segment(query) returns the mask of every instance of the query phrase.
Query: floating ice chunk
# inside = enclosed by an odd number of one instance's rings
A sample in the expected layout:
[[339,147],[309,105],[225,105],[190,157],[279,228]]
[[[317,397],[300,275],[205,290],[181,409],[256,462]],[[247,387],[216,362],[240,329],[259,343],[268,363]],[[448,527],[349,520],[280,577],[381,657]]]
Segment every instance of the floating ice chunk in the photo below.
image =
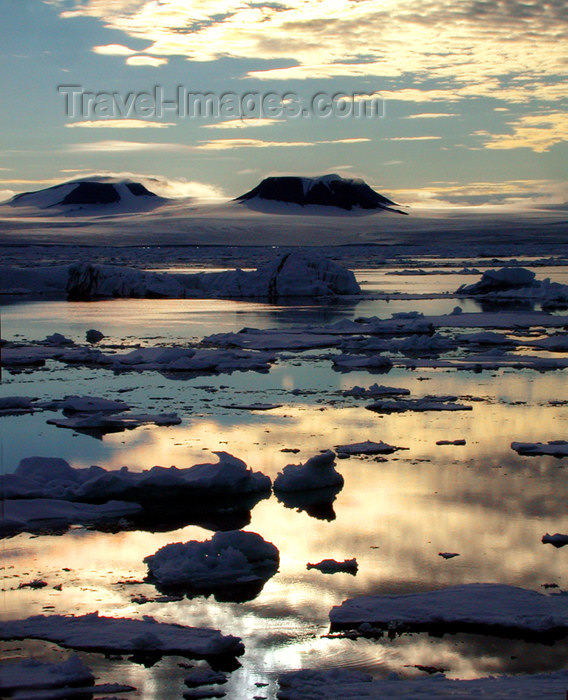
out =
[[282,404],[256,403],[252,403],[250,404],[234,404],[222,405],[222,408],[234,409],[239,410],[262,411],[266,411],[282,407]]
[[471,700],[482,697],[489,697],[493,700],[508,700],[512,698],[521,698],[525,700],[542,700],[542,698],[564,698],[568,684],[568,671],[563,671],[547,674],[519,674],[512,676],[501,676],[467,680],[450,680],[440,673],[427,678],[413,679],[401,679],[396,676],[385,679],[373,679],[370,675],[357,671],[342,669],[330,670],[303,670],[284,674],[279,677],[279,686],[278,699],[283,700],[336,700],[340,698],[363,698],[371,700],[382,700],[394,698],[401,700],[410,700],[440,698],[458,698],[462,700]]
[[553,535],[546,533],[542,538],[542,543],[548,543],[558,548],[562,547],[568,544],[568,535],[557,533]]
[[70,339],[59,333],[54,333],[46,337],[43,343],[47,345],[62,346],[70,346],[74,345],[74,341]]
[[455,403],[455,397],[434,397],[428,397],[413,399],[387,400],[380,400],[372,403],[366,406],[367,409],[378,413],[398,413],[410,411],[420,412],[431,411],[468,411],[473,409],[470,405]]
[[22,691],[43,690],[51,690],[54,697],[64,697],[55,691],[63,691],[70,686],[79,689],[79,685],[84,693],[92,693],[94,682],[94,677],[90,669],[84,665],[79,656],[70,656],[67,660],[61,663],[42,662],[33,658],[29,658],[17,663],[3,663],[0,669],[0,690],[3,694],[19,697]]
[[185,678],[184,683],[189,687],[196,687],[204,685],[223,684],[227,682],[227,677],[224,673],[207,669],[195,669]]
[[271,301],[283,297],[312,297],[359,294],[360,288],[353,273],[340,265],[308,250],[283,254],[252,272],[240,270],[190,274],[148,272],[124,267],[81,263],[70,267],[66,293],[70,300],[84,300],[102,298],[212,298],[263,298]]
[[279,553],[277,548],[256,533],[240,531],[216,532],[211,540],[168,544],[144,559],[149,571],[149,581],[154,582],[161,590],[181,590],[191,593],[209,593],[241,586],[247,589],[252,587],[253,597],[259,592],[258,583],[261,587],[278,569],[279,561]]
[[342,372],[351,371],[359,369],[366,369],[375,372],[387,372],[392,368],[393,364],[390,358],[377,354],[373,355],[357,355],[341,354],[333,358],[333,369]]
[[19,396],[6,396],[4,397],[0,397],[0,416],[7,415],[12,415],[26,413],[32,413],[34,410],[33,399],[29,397]]
[[515,344],[514,341],[502,334],[491,331],[485,331],[471,334],[460,334],[457,339],[460,344],[481,345],[479,346],[504,345],[511,346]]
[[69,396],[61,404],[61,408],[65,411],[71,413],[92,413],[119,412],[129,410],[129,406],[125,402],[118,400],[111,400],[102,398],[86,396]]
[[512,442],[510,447],[520,455],[530,456],[549,455],[560,458],[563,457],[568,456],[568,441],[562,440],[557,440],[546,443],[532,443]]
[[328,450],[311,458],[305,464],[287,465],[276,477],[273,488],[275,492],[303,491],[338,486],[342,486],[344,482],[343,476],[335,470],[335,452]]
[[220,460],[215,464],[199,464],[185,469],[157,467],[140,472],[130,472],[127,467],[117,470],[107,470],[97,466],[84,469],[73,469],[65,460],[58,458],[33,457],[22,460],[13,474],[0,475],[0,491],[5,499],[28,498],[51,498],[84,502],[104,502],[114,498],[135,502],[155,504],[160,501],[167,501],[170,505],[175,501],[213,499],[233,499],[242,494],[262,493],[270,491],[271,479],[260,472],[255,472],[248,468],[245,462],[224,452],[215,452]]
[[545,634],[564,636],[568,633],[568,598],[561,596],[549,596],[533,591],[500,584],[466,584],[425,593],[365,596],[345,601],[330,611],[330,621],[334,629],[354,629],[366,622],[381,628],[387,628],[392,631],[415,629],[433,631],[466,631],[495,634],[511,633],[519,636]]
[[[169,426],[181,424],[181,419],[176,413],[158,414],[133,414],[129,413],[108,415],[108,411],[123,409],[109,408],[106,412],[84,413],[78,413],[70,418],[50,419],[46,422],[58,427],[72,429],[80,432],[93,433],[99,435],[108,433],[134,429],[143,425],[152,424],[159,426]],[[109,402],[112,404],[120,402]]]
[[356,575],[358,568],[358,564],[356,559],[352,558],[340,562],[332,559],[325,559],[316,564],[308,563],[307,565],[307,569],[316,569],[325,574],[331,574],[341,572]]
[[101,341],[105,336],[101,331],[94,329],[90,329],[86,331],[86,340],[88,343],[95,344]]
[[371,398],[389,396],[397,396],[410,395],[410,390],[407,389],[375,384],[366,389],[357,385],[351,389],[343,392],[343,396],[350,396],[366,398]]
[[456,294],[476,295],[491,292],[515,289],[532,286],[535,281],[535,273],[524,268],[516,267],[508,267],[497,270],[488,270],[484,272],[480,281],[471,285],[463,285],[457,290]]
[[79,616],[43,615],[30,617],[26,619],[0,622],[0,639],[22,639],[29,638],[50,641],[65,647],[81,650],[106,653],[151,652],[156,656],[175,654],[198,658],[206,658],[216,656],[237,656],[244,653],[244,646],[238,637],[222,635],[218,630],[207,628],[197,628],[173,624],[161,623],[148,616],[139,619],[102,617],[96,612]]
[[130,502],[112,500],[102,504],[75,503],[63,500],[44,498],[19,498],[17,499],[4,499],[3,504],[3,512],[0,521],[0,537],[11,536],[21,532],[35,532],[45,530],[61,530],[75,524],[88,525],[104,523],[116,523],[125,517],[140,513],[142,509],[140,505]]
[[335,449],[338,456],[343,455],[362,455],[391,454],[397,450],[408,449],[389,445],[381,441],[377,443],[377,442],[368,441],[336,446]]

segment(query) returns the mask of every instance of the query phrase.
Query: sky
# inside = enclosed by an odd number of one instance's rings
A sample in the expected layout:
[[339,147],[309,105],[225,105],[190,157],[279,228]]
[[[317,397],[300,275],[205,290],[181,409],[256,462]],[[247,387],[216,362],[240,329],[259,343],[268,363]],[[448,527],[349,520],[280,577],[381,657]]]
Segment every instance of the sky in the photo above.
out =
[[568,0],[226,0],[0,0],[0,199],[94,173],[124,173],[161,178],[162,194],[210,197],[238,197],[269,175],[313,175],[330,173],[363,178],[378,191],[402,204],[432,206],[502,204],[537,206],[568,202]]

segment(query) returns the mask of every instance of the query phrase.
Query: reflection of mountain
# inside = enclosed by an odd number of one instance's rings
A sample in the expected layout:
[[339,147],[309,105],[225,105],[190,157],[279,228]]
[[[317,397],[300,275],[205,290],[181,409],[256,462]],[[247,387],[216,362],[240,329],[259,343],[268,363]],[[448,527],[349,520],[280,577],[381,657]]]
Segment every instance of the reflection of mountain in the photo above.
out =
[[260,200],[293,204],[303,207],[310,205],[317,205],[351,211],[355,209],[364,210],[387,210],[399,213],[406,213],[396,209],[390,208],[397,206],[394,202],[376,192],[361,179],[345,179],[335,174],[331,174],[313,178],[290,176],[266,178],[258,185],[248,192],[236,198],[236,201],[248,204],[258,203]]
[[78,213],[85,214],[108,213],[123,213],[150,210],[168,201],[145,188],[143,183],[107,177],[93,177],[88,179],[75,180],[37,191],[17,194],[6,204],[13,207],[30,207],[43,210],[56,208],[63,213]]

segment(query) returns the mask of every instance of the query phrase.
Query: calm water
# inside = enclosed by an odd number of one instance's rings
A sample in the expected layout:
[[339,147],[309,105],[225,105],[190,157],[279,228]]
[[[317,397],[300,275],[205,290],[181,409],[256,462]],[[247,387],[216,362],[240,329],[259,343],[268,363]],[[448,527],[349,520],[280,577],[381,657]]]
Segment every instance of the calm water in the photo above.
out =
[[[450,677],[469,678],[494,673],[561,669],[567,666],[568,641],[549,646],[470,635],[446,636],[440,639],[417,634],[376,641],[326,638],[329,609],[353,595],[427,590],[465,582],[500,582],[543,591],[543,583],[568,588],[565,551],[540,544],[544,532],[567,532],[565,460],[520,457],[510,449],[511,441],[545,441],[564,438],[568,406],[549,404],[550,399],[568,401],[568,386],[563,374],[512,370],[480,373],[433,370],[393,370],[387,375],[333,373],[329,362],[307,353],[280,362],[267,374],[244,373],[173,381],[155,373],[114,375],[106,370],[64,368],[49,362],[45,369],[3,377],[1,394],[60,398],[71,393],[122,398],[141,411],[177,411],[184,421],[179,426],[142,428],[97,439],[45,424],[51,413],[0,419],[3,471],[12,471],[23,456],[62,456],[75,466],[148,468],[156,464],[182,467],[213,459],[212,450],[227,450],[273,478],[287,463],[297,462],[334,445],[371,439],[409,448],[378,462],[370,458],[353,458],[336,463],[346,482],[325,521],[283,506],[274,496],[257,504],[246,527],[274,543],[280,551],[280,569],[254,600],[241,604],[217,602],[213,597],[142,605],[131,602],[134,595],[155,596],[155,587],[141,582],[147,571],[142,559],[168,542],[208,539],[212,532],[194,525],[168,533],[128,532],[112,534],[76,528],[62,536],[18,536],[1,542],[2,616],[16,618],[39,613],[99,612],[119,616],[151,615],[160,620],[215,627],[242,637],[247,651],[225,687],[228,698],[274,697],[278,672],[305,667],[358,667],[381,677],[393,672],[420,677],[413,664],[444,666]],[[278,307],[228,301],[119,301],[85,304],[34,302],[3,308],[2,337],[42,338],[56,330],[81,341],[87,328],[97,327],[110,337],[103,342],[168,343],[244,326],[285,327],[299,321],[309,323],[402,310],[451,311],[457,300],[362,302],[357,305]],[[364,409],[365,402],[342,397],[341,390],[375,382],[409,388],[413,395],[455,394],[472,403],[471,413],[411,413],[381,417]],[[170,657],[149,668],[92,654],[83,658],[104,679],[131,683],[139,689],[125,698],[180,698],[186,672]],[[406,278],[362,270],[357,275],[375,289],[390,283],[407,292],[419,280],[421,290],[440,293],[477,278],[454,276]],[[65,658],[69,653],[39,641],[1,644],[3,658],[17,658],[30,651],[43,658]],[[358,576],[307,571],[305,564],[327,558],[358,558]],[[261,415],[222,408],[223,403],[280,402],[282,407]],[[39,577],[51,584],[43,590],[18,589],[18,584]],[[436,446],[436,440],[466,438],[466,446]],[[460,556],[447,561],[438,556],[439,551],[460,552]],[[289,447],[301,449],[297,456],[280,452]],[[62,582],[62,593],[51,588]]]

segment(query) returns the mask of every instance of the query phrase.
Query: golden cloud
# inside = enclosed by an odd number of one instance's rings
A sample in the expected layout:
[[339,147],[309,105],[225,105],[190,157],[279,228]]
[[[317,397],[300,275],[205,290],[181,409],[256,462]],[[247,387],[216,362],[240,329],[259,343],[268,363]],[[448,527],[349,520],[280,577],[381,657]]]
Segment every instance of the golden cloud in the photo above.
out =
[[484,131],[479,131],[475,134],[485,138],[485,147],[491,149],[506,150],[520,148],[528,148],[539,153],[547,152],[554,146],[563,142],[568,142],[568,113],[562,112],[553,112],[547,114],[527,115],[514,122],[510,122],[513,132],[509,134],[494,134]]
[[535,99],[559,100],[565,97],[564,78],[568,56],[568,0],[541,1],[537,0],[464,0],[452,3],[447,0],[425,0],[419,6],[412,0],[285,0],[276,4],[261,5],[253,0],[100,0],[75,0],[71,7],[60,0],[50,1],[61,6],[63,17],[85,15],[98,18],[108,27],[120,31],[133,38],[152,42],[147,53],[163,57],[175,55],[198,61],[210,61],[223,57],[290,60],[293,66],[249,73],[249,77],[273,79],[328,78],[342,76],[383,76],[424,75],[457,86],[455,100],[470,96],[488,96],[519,102]]

